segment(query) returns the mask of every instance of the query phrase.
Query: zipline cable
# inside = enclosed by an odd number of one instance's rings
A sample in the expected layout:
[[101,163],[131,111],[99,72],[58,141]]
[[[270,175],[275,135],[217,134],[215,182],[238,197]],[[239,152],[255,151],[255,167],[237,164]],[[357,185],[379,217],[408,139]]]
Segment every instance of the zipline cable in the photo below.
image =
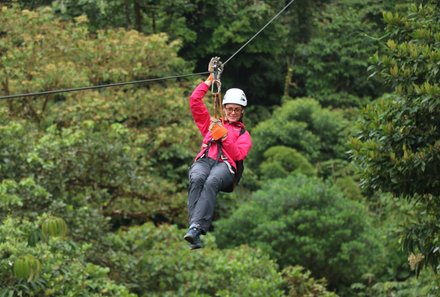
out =
[[[0,96],[0,100],[3,99],[12,99],[22,97],[27,97],[47,95],[51,94],[72,92],[105,88],[125,85],[146,83],[148,82],[166,80],[171,79],[175,79],[185,77],[203,75],[210,73],[208,72],[198,72],[200,73],[195,73],[179,75],[148,79],[132,81],[106,84],[91,86],[62,89],[29,93],[16,94]],[[237,54],[244,48],[266,28],[270,24],[290,6],[295,0],[292,0],[287,4],[270,20],[256,33],[244,44],[233,54],[222,64],[224,65],[227,63]]]
[[257,36],[270,24],[281,14],[296,0],[292,0],[286,5],[285,5],[283,9],[282,9],[268,22],[252,37],[242,46],[232,55],[222,64],[224,65],[228,62],[245,47]]
[[179,78],[192,76],[208,74],[209,72],[205,71],[207,72],[203,72],[188,74],[172,76],[167,76],[165,77],[148,79],[132,81],[106,84],[91,86],[72,88],[54,90],[38,92],[30,93],[16,94],[10,95],[0,96],[0,99],[11,99],[19,97],[26,97],[46,95],[58,93],[74,92],[77,91],[90,90],[111,87],[120,86],[132,84],[139,84],[148,82]]

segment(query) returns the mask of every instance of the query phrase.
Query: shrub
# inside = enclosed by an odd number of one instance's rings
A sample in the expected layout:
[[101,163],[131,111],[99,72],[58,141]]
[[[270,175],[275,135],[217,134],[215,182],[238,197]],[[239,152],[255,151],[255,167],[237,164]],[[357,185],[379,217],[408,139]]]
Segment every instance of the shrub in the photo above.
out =
[[370,263],[380,262],[381,245],[374,239],[375,231],[371,228],[368,213],[364,206],[358,202],[347,199],[337,188],[330,187],[317,178],[313,178],[297,175],[281,179],[272,180],[253,195],[253,200],[239,207],[230,217],[217,222],[215,234],[219,246],[223,248],[247,244],[254,247],[258,247],[267,252],[283,267],[290,265],[300,265],[311,271],[314,276],[319,278],[324,277],[328,280],[331,287],[346,286],[359,279],[364,272],[375,270]]

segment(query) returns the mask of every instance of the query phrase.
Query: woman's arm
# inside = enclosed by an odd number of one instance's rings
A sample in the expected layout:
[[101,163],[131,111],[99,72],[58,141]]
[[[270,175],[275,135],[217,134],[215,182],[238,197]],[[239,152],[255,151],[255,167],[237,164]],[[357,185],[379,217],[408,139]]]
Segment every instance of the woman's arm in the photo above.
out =
[[202,135],[204,136],[208,133],[211,117],[207,108],[203,102],[203,98],[209,89],[210,83],[204,82],[199,84],[194,90],[190,97],[190,108],[195,122]]

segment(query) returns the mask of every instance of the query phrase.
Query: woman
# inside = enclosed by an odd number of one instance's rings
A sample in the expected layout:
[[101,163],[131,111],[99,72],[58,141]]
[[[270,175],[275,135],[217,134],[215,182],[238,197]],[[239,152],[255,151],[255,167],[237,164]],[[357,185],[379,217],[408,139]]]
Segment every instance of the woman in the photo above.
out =
[[[222,122],[212,118],[208,110],[202,100],[213,83],[212,74],[206,81],[199,84],[195,89],[190,97],[190,107],[195,122],[204,138],[201,147],[189,172],[188,208],[189,216],[189,229],[184,237],[190,244],[191,249],[202,248],[202,243],[199,235],[205,235],[209,228],[213,219],[216,196],[221,191],[227,191],[233,187],[234,177],[237,171],[237,162],[245,159],[252,145],[250,134],[246,131],[242,120],[247,102],[245,94],[241,89],[234,88],[227,90],[223,99],[224,118]],[[212,62],[218,62],[218,58],[212,58],[208,69],[212,72]]]

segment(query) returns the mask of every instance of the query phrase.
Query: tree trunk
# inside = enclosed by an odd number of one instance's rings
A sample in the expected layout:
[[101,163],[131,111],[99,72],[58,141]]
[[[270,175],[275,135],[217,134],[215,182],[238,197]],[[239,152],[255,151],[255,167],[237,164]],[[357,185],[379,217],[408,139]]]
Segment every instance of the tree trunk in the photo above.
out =
[[138,1],[139,0],[134,0],[134,6],[135,24],[135,29],[139,31],[141,31],[142,27],[142,20],[141,7]]
[[129,0],[125,0],[124,2],[125,10],[126,26],[125,26],[127,29],[131,27],[130,10]]
[[296,87],[296,85],[293,81],[292,83],[293,71],[294,57],[288,58],[287,56],[286,60],[287,64],[287,72],[286,74],[284,88],[283,97],[288,97],[289,95],[289,90],[291,86]]

